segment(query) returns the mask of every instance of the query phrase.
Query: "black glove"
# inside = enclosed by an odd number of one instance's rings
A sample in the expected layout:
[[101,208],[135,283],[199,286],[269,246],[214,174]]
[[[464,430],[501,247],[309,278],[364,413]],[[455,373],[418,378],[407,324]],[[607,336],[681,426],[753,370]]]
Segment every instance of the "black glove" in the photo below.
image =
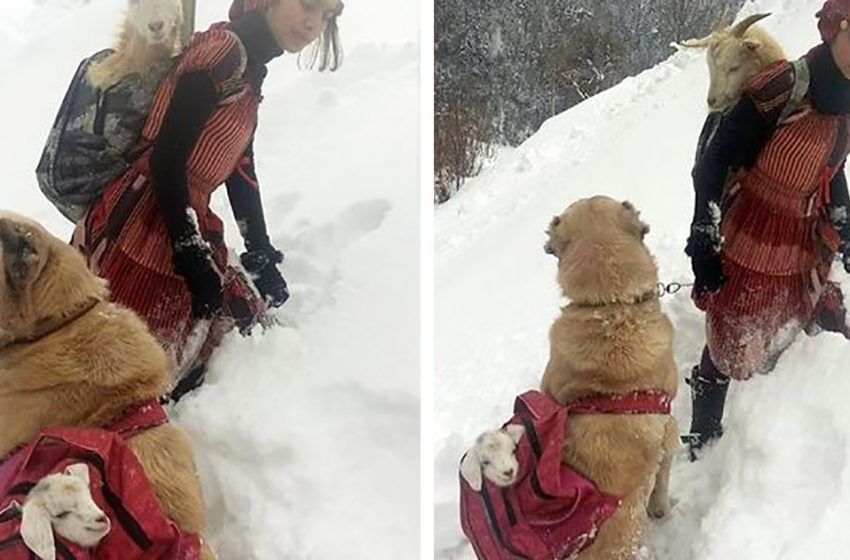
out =
[[694,226],[685,251],[687,255],[691,257],[691,265],[695,276],[694,285],[694,292],[696,297],[700,297],[706,294],[719,291],[726,279],[723,272],[720,254],[720,237],[713,226]]
[[[840,243],[838,248],[838,252],[845,270],[850,274],[850,238],[845,238],[843,235],[844,232],[840,232],[842,233],[842,239]],[[848,237],[850,237],[850,233],[848,233]]]
[[222,290],[221,277],[214,267],[212,259],[208,249],[196,243],[182,243],[173,251],[173,265],[176,272],[184,278],[191,296],[192,315],[198,319],[209,319],[222,308]]
[[711,293],[719,291],[726,279],[722,269],[721,259],[719,254],[715,254],[703,257],[692,257],[692,269],[695,275],[694,288],[696,297],[700,297],[707,293]]
[[281,307],[289,297],[289,292],[285,281],[276,265],[280,264],[283,260],[283,254],[271,246],[263,250],[253,250],[243,253],[240,258],[242,265],[251,276],[257,289],[268,304],[273,307]]

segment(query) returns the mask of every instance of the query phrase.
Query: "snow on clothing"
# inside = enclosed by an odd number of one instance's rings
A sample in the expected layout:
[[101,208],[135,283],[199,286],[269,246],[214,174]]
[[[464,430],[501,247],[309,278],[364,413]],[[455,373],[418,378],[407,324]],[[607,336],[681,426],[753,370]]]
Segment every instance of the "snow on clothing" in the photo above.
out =
[[[241,224],[248,249],[270,248],[251,157],[262,80],[267,62],[281,53],[260,14],[250,14],[235,24],[220,23],[195,36],[190,47],[160,85],[142,135],[140,155],[128,171],[106,188],[102,198],[77,225],[74,241],[87,257],[91,268],[108,280],[114,300],[138,312],[178,364],[177,379],[204,362],[235,322],[248,329],[266,308],[241,271],[229,265],[221,219],[209,209],[210,196],[225,181],[236,217]],[[181,251],[202,246],[197,232],[210,247],[212,260],[221,276],[222,296],[214,276],[208,287],[190,277],[186,270],[175,271]],[[222,313],[214,317],[208,331],[193,337],[195,326],[203,327],[192,309],[201,289],[209,290],[202,296],[221,298]]]
[[[718,292],[695,298],[706,311],[707,341],[712,360],[723,374],[740,380],[770,369],[779,355],[812,318],[840,240],[828,216],[830,207],[850,206],[843,166],[850,146],[847,139],[850,126],[850,83],[842,77],[826,44],[813,49],[807,56],[812,76],[809,94],[803,101],[801,111],[776,128],[778,117],[789,99],[794,83],[793,65],[785,61],[774,64],[748,83],[741,100],[723,119],[695,169],[696,202],[694,232],[711,225],[710,203],[717,203],[724,209],[721,225],[723,243],[720,256],[726,281]],[[729,170],[747,169],[722,192]],[[688,251],[692,256],[700,250],[694,246],[692,234]]]

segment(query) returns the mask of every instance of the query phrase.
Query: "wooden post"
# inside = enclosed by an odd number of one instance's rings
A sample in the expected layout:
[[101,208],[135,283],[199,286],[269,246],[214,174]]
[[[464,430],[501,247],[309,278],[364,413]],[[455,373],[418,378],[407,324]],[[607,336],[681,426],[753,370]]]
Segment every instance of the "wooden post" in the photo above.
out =
[[192,35],[195,30],[196,4],[196,0],[182,0],[184,23],[182,34],[183,41],[182,41],[184,48],[190,44]]

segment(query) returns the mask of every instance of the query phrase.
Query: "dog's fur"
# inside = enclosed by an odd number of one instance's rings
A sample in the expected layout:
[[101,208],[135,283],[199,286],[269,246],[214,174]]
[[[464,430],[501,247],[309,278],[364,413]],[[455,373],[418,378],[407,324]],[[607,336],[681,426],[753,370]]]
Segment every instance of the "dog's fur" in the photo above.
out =
[[[163,395],[167,386],[167,361],[163,350],[134,312],[107,301],[107,285],[88,270],[82,256],[32,220],[7,212],[0,212],[0,419],[0,457],[34,438],[41,429],[63,426],[101,427],[129,406]],[[138,457],[151,482],[165,514],[186,531],[201,534],[205,524],[205,510],[188,435],[171,423],[135,435],[128,443]],[[202,558],[211,560],[215,557],[205,544]]]
[[[648,229],[632,206],[603,196],[578,201],[551,222],[546,250],[559,258],[558,281],[570,301],[550,330],[551,355],[540,388],[561,403],[594,394],[625,394],[637,390],[661,390],[674,397],[677,389],[676,369],[672,351],[672,324],[662,312],[657,297],[657,268],[642,240]],[[577,415],[571,418],[562,460],[595,482],[601,491],[625,498],[617,513],[602,526],[594,543],[579,555],[580,559],[626,560],[634,557],[643,544],[648,516],[659,517],[669,512],[668,481],[672,455],[678,444],[678,429],[671,415]]]

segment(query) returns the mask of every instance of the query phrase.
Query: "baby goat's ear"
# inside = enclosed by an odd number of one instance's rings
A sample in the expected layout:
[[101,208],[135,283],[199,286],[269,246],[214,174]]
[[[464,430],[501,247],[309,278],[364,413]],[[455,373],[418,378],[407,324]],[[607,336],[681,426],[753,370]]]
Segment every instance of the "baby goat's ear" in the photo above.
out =
[[26,546],[42,560],[55,560],[55,543],[49,513],[39,500],[27,500],[22,509],[22,520],[20,530],[21,536]]
[[522,437],[525,433],[525,429],[524,426],[516,424],[510,424],[503,429],[509,436],[516,446]]
[[90,484],[90,476],[89,469],[87,465],[83,463],[79,463],[70,465],[65,469],[64,474],[76,477],[84,481],[87,485]]
[[471,450],[464,455],[461,462],[460,469],[461,474],[473,490],[480,491],[483,486],[483,481],[482,468],[473,449]]

